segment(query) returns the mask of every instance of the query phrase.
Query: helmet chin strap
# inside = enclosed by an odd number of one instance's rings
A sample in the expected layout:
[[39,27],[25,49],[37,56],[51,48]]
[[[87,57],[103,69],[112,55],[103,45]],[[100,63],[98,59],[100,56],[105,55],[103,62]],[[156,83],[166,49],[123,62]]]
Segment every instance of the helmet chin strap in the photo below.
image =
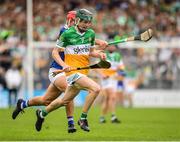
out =
[[66,23],[67,26],[70,27],[70,18]]
[[80,21],[80,18],[76,18],[75,23],[76,27],[79,23]]

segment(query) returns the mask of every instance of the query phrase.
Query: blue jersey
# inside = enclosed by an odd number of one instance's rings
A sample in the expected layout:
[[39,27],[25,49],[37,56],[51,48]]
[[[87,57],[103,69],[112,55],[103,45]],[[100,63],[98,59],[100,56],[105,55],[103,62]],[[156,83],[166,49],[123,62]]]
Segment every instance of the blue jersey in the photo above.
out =
[[[120,70],[117,72],[119,76],[121,76],[125,77],[126,76],[126,72],[124,70]],[[119,80],[117,84],[118,86],[119,87],[124,88],[124,84],[122,80]]]
[[[63,69],[63,67],[58,64],[55,60],[53,60],[50,66],[50,68]],[[62,33],[68,29],[68,27],[66,25],[62,27],[59,32],[59,36],[61,36]],[[64,62],[65,57],[64,54],[64,53],[65,52],[59,52],[59,55]]]

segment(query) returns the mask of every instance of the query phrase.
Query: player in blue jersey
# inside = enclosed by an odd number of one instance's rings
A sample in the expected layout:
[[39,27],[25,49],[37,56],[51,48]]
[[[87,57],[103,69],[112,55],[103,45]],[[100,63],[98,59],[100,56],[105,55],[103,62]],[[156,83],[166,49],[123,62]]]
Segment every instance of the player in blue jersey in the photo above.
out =
[[117,99],[121,106],[122,104],[123,106],[123,99],[125,87],[124,84],[124,79],[126,75],[126,72],[123,70],[118,70],[117,73],[117,80],[118,80],[117,84],[117,88],[116,92],[117,96]]

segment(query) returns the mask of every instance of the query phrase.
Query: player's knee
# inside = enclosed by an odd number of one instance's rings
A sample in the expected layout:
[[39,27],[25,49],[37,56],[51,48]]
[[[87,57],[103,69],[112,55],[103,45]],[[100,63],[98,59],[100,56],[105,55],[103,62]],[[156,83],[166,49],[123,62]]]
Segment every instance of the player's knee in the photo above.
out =
[[116,96],[115,95],[111,95],[110,97],[110,101],[114,102],[115,100],[116,102]]
[[67,86],[65,85],[63,85],[60,87],[58,88],[62,91],[60,92],[65,92]]
[[60,91],[65,92],[67,85],[65,84],[61,84],[63,83],[59,84],[58,82],[55,82],[55,85]]
[[96,96],[100,93],[101,89],[100,85],[97,85],[96,87],[95,85],[91,91],[93,95],[94,94]]

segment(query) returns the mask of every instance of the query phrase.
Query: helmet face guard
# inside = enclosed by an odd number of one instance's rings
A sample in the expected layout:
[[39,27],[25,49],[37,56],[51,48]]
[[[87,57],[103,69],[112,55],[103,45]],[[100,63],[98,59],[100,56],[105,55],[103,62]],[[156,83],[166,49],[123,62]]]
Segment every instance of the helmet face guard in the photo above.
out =
[[81,9],[77,11],[76,17],[80,19],[80,20],[91,21],[92,21],[93,17],[91,12],[85,9]]

